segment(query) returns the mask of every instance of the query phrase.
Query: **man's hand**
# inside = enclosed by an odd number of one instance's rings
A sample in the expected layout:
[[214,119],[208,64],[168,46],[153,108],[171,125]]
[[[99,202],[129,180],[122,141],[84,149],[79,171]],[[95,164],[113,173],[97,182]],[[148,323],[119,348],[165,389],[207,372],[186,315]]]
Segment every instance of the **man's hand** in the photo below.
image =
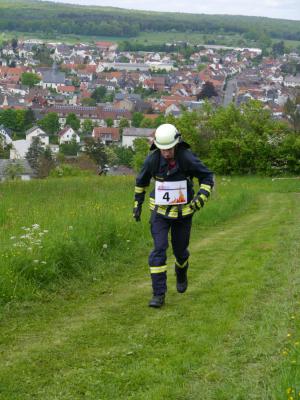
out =
[[142,209],[142,205],[138,205],[133,208],[133,217],[136,221],[137,222],[141,221],[141,215]]
[[201,209],[204,205],[204,201],[200,194],[196,195],[192,201],[191,200],[190,206],[192,210],[197,211]]

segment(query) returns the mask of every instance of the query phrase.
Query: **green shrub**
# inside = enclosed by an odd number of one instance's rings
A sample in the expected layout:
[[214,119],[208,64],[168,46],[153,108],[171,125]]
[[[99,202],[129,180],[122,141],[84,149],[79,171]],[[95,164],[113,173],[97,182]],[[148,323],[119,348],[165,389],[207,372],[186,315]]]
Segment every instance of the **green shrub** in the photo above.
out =
[[52,170],[50,174],[50,177],[60,178],[65,177],[71,177],[88,176],[92,174],[91,171],[83,170],[82,170],[78,167],[67,164],[61,164]]

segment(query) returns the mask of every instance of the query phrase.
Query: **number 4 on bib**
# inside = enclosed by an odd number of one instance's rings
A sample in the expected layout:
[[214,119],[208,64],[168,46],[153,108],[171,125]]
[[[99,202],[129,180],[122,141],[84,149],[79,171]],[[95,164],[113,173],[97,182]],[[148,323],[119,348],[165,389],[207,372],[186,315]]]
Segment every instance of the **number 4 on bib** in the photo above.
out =
[[163,196],[162,198],[168,202],[170,201],[170,199],[169,192],[166,192]]
[[184,181],[160,182],[156,181],[155,186],[155,204],[160,205],[166,205],[187,204],[187,180],[182,180]]

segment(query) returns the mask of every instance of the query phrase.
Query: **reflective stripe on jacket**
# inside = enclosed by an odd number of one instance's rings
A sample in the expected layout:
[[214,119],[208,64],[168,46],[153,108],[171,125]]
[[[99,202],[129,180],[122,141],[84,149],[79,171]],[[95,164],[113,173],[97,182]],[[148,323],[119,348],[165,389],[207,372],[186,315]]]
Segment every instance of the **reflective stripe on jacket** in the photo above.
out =
[[200,189],[198,193],[202,196],[203,201],[206,201],[214,184],[213,179],[213,173],[187,148],[188,146],[184,141],[178,144],[175,153],[175,167],[170,170],[169,169],[167,160],[162,157],[158,149],[149,154],[145,161],[141,170],[136,179],[135,194],[135,201],[139,204],[143,203],[146,189],[149,185],[152,178],[159,181],[174,181],[187,180],[187,204],[167,206],[159,206],[155,205],[155,191],[150,192],[150,209],[168,218],[180,218],[190,215],[194,212],[189,205],[194,196],[193,183],[193,178],[197,178],[199,183]]

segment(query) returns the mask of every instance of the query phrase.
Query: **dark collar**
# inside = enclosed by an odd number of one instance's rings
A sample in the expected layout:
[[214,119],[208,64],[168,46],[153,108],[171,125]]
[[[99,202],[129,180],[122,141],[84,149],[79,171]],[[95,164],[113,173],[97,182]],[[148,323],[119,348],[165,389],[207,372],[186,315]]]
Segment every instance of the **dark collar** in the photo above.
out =
[[[190,148],[190,146],[187,142],[183,141],[180,141],[176,146],[177,149],[181,148],[185,148],[186,149]],[[150,151],[157,149],[159,150],[155,144],[154,142],[151,144]]]

